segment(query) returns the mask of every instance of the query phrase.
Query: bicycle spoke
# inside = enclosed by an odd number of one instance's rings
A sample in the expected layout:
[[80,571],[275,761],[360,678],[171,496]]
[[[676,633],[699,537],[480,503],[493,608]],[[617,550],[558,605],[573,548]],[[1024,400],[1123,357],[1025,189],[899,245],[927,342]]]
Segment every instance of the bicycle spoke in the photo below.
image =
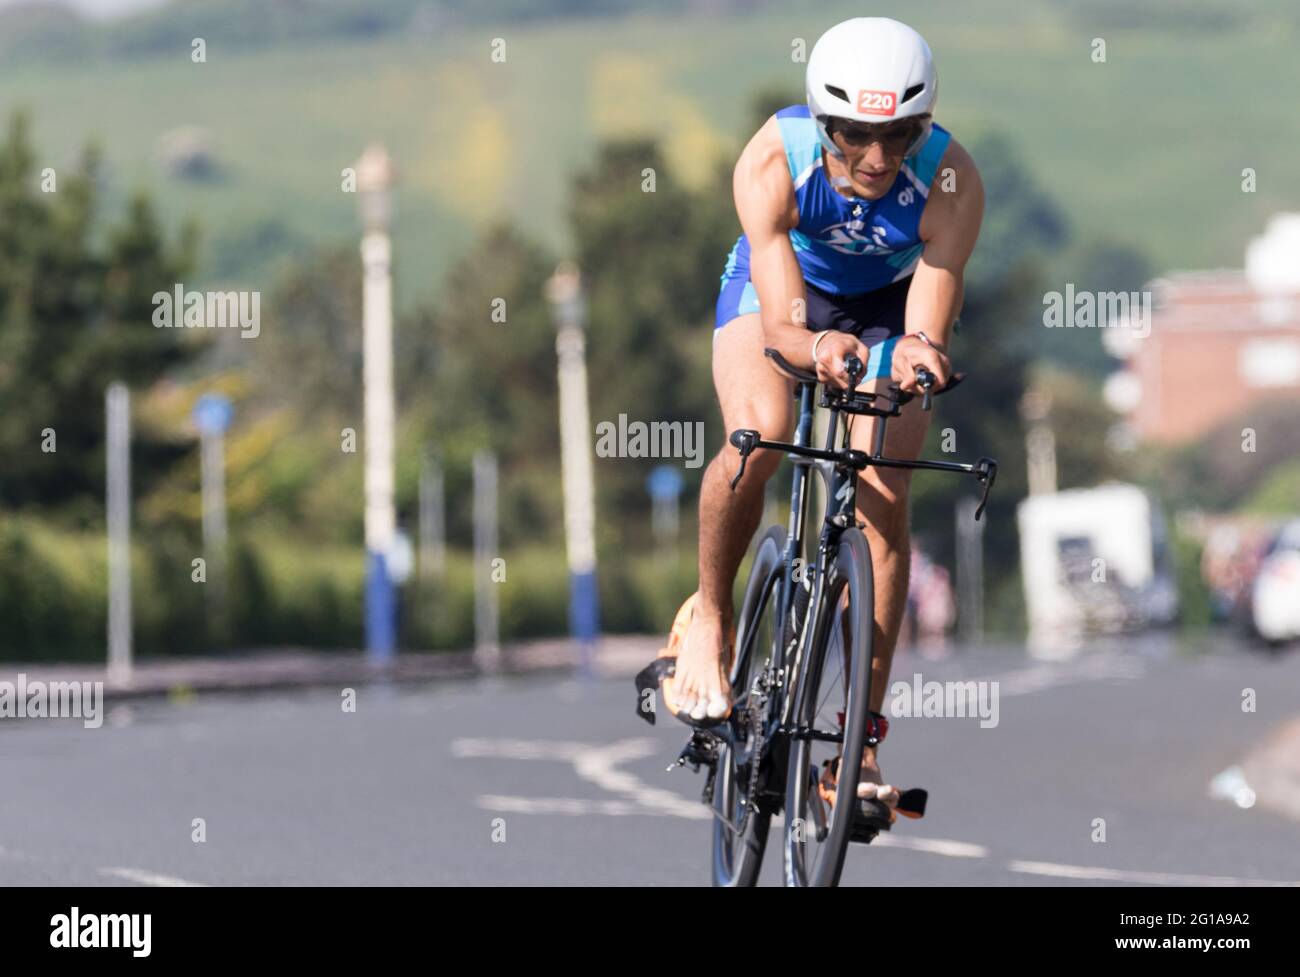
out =
[[[838,686],[841,693],[847,686],[847,677],[844,672],[843,666],[845,655],[841,640],[837,638],[831,646],[831,650],[838,664],[835,672],[831,677],[831,682],[827,683],[827,691],[826,695],[819,704],[814,714],[814,718],[821,715],[835,692],[837,687],[833,680],[838,677],[842,679]],[[842,695],[842,699],[847,697]]]
[[[821,716],[826,708],[829,701],[837,689],[836,685],[832,682],[828,688],[827,694],[818,705],[817,709],[814,713],[814,717]],[[836,672],[832,679],[843,675],[843,671],[841,667]],[[842,689],[843,683],[838,687]]]
[[731,833],[733,838],[741,833],[741,828],[726,817],[714,807],[710,809],[714,817],[724,825]]

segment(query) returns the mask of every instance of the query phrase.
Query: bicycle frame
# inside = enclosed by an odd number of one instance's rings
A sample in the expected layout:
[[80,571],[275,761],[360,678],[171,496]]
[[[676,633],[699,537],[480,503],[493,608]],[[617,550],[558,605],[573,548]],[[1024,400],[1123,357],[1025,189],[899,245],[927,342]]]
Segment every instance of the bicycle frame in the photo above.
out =
[[[733,433],[730,442],[740,450],[741,464],[732,484],[736,485],[743,474],[747,457],[758,448],[781,451],[791,456],[794,466],[787,537],[781,563],[779,616],[782,637],[775,651],[768,678],[771,691],[791,687],[813,634],[807,623],[821,620],[827,585],[840,537],[847,529],[863,529],[855,514],[858,473],[868,467],[933,470],[974,475],[983,486],[983,495],[974,517],[980,518],[996,474],[997,462],[985,457],[973,464],[886,458],[883,452],[888,418],[900,416],[901,406],[912,398],[895,387],[884,393],[822,388],[821,406],[829,408],[829,422],[824,449],[813,448],[814,398],[818,388],[817,378],[792,367],[773,351],[767,351],[779,369],[798,380],[795,395],[800,407],[794,442],[766,441],[757,431],[741,430]],[[792,615],[798,578],[798,562],[804,553],[809,503],[809,470],[816,470],[827,490],[827,505],[816,552],[808,571],[812,574],[811,594],[801,622],[795,630],[793,647],[784,638],[784,624]],[[793,722],[798,704],[792,696],[777,694],[772,701],[780,704],[779,715],[768,709],[764,739],[770,742],[781,735],[839,741],[839,734],[796,728]],[[871,454],[849,447],[850,426],[842,417],[860,414],[878,417]],[[756,635],[752,631],[737,652],[737,674],[743,674]],[[766,582],[755,619],[761,619],[772,581]],[[842,435],[840,448],[834,445]]]

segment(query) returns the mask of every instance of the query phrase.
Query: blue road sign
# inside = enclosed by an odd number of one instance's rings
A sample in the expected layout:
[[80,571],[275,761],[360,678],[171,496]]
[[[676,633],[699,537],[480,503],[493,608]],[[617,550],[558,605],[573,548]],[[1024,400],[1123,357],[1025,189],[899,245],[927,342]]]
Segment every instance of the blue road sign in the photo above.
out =
[[680,496],[684,488],[684,479],[679,469],[675,465],[663,464],[653,469],[647,479],[646,488],[651,497],[656,501],[667,500],[673,500]]
[[233,419],[233,407],[228,397],[218,394],[204,394],[196,403],[192,412],[192,418],[201,435],[207,436],[222,435],[227,431]]

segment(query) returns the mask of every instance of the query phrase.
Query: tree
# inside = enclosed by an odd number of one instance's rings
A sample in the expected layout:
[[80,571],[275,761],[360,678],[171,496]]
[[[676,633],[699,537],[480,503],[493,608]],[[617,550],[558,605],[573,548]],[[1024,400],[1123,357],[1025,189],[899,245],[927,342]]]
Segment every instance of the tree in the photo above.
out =
[[[697,193],[675,182],[656,143],[649,140],[630,140],[603,145],[594,166],[575,180],[571,210],[576,255],[587,285],[590,305],[588,340],[593,422],[616,422],[622,413],[631,421],[705,423],[705,461],[718,451],[723,438],[712,387],[710,358],[713,309],[726,256],[740,231],[731,200],[729,169]],[[644,481],[649,470],[663,460],[597,459],[598,480],[606,512],[644,513],[647,509]],[[648,527],[648,519],[623,520],[622,539],[631,526]],[[697,483],[703,469],[697,467],[684,473]]]
[[[938,400],[926,455],[938,458],[948,428],[955,434],[954,456],[969,461],[982,454],[998,458],[1000,469],[985,518],[998,529],[985,537],[991,578],[1008,581],[1017,563],[1018,547],[1014,524],[1015,505],[1026,493],[1024,434],[1018,409],[1026,387],[1026,372],[1036,350],[1041,329],[1041,297],[1047,260],[1067,242],[1068,230],[1062,211],[1037,184],[1008,141],[994,133],[972,141],[968,147],[979,168],[986,192],[985,217],[980,238],[965,277],[965,300],[952,350],[955,368],[968,376],[960,389]],[[918,474],[913,481],[913,522],[932,550],[948,561],[952,554],[953,510],[958,497],[976,492],[973,482]],[[1072,436],[1087,438],[1093,433],[1072,431]]]
[[326,411],[332,418],[352,416],[360,411],[362,382],[361,261],[355,247],[340,245],[320,250],[288,268],[276,284],[269,305],[266,328],[251,348],[250,367],[258,396],[269,404],[290,404],[304,416]]
[[[500,467],[501,538],[503,546],[540,539],[559,540],[562,518],[559,489],[559,447],[555,331],[543,292],[556,263],[547,253],[503,224],[490,228],[449,274],[436,305],[407,316],[398,324],[398,388],[404,441],[415,449],[407,453],[408,468],[399,474],[399,501],[407,511],[414,508],[419,462],[426,449],[437,450],[447,465],[448,498],[471,499],[470,470],[474,453],[485,448],[496,451]],[[449,532],[468,539],[471,507],[466,504],[448,510]]]
[[[7,462],[0,483],[0,506],[37,505],[96,512],[103,490],[104,391],[107,383],[118,379],[135,388],[143,388],[194,354],[202,341],[184,330],[154,328],[152,294],[171,290],[191,266],[195,240],[193,228],[187,228],[176,246],[166,243],[147,197],[135,195],[124,217],[101,235],[96,232],[98,153],[87,148],[76,171],[55,173],[55,191],[48,192],[47,174],[38,171],[25,114],[13,115],[0,149],[0,452]],[[176,449],[145,439],[134,472],[137,485],[146,485],[175,460]],[[53,432],[55,450],[49,452],[46,432]]]

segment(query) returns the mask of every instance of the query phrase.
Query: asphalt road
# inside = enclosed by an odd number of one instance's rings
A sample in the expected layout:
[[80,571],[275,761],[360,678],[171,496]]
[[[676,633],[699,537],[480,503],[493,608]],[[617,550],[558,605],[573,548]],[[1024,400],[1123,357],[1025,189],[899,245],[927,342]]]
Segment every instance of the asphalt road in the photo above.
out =
[[[634,692],[627,677],[587,682],[551,677],[397,687],[361,686],[355,713],[344,712],[335,691],[203,696],[187,702],[149,701],[114,706],[101,730],[48,719],[0,722],[0,883],[34,885],[377,885],[382,884],[707,885],[710,818],[698,801],[700,779],[686,770],[664,771],[687,735],[673,720],[652,728],[633,717]],[[1208,783],[1296,711],[1300,698],[1300,655],[1271,657],[1228,646],[1193,654],[1169,640],[1095,650],[1061,665],[1031,662],[1021,651],[971,651],[938,662],[900,655],[894,678],[998,680],[999,712],[997,727],[982,729],[976,719],[896,719],[881,761],[890,780],[932,791],[926,819],[904,823],[871,847],[851,847],[844,884],[1044,885],[1300,883],[1300,822],[1209,796]],[[779,883],[779,831],[774,827],[764,882]],[[1244,688],[1257,690],[1257,712],[1241,711]],[[1105,819],[1105,842],[1092,840],[1097,818]],[[192,839],[201,818],[205,841]]]

